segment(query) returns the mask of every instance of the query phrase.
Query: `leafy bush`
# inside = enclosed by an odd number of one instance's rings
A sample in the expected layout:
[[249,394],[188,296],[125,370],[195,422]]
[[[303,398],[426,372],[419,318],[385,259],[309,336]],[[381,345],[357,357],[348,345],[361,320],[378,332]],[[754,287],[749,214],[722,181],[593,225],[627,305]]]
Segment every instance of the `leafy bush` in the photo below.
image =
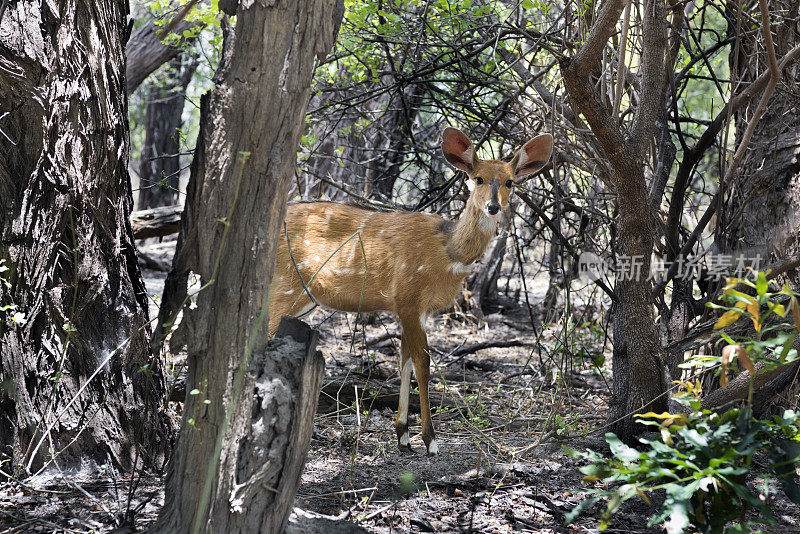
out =
[[[591,495],[568,515],[568,522],[601,499],[609,499],[601,517],[600,529],[606,528],[615,512],[623,502],[638,495],[650,505],[649,493],[663,489],[666,495],[659,509],[648,522],[648,527],[663,523],[669,533],[680,533],[690,525],[705,533],[732,532],[752,532],[757,524],[771,524],[775,521],[769,506],[770,496],[777,481],[789,499],[800,506],[800,484],[796,470],[800,463],[800,414],[791,409],[769,420],[755,419],[752,414],[753,377],[793,361],[799,356],[792,345],[800,324],[800,308],[795,294],[786,285],[781,291],[770,293],[765,273],[758,273],[755,281],[731,279],[723,290],[723,303],[711,305],[724,311],[714,328],[720,329],[745,316],[753,321],[756,336],[735,338],[724,332],[720,333],[723,341],[728,343],[718,356],[703,356],[692,362],[719,369],[721,387],[727,386],[727,368],[737,362],[750,372],[750,392],[744,405],[721,414],[701,409],[699,384],[680,383],[684,390],[674,398],[692,410],[688,414],[648,413],[638,415],[640,422],[657,428],[660,437],[653,439],[640,438],[641,451],[625,445],[612,433],[605,434],[613,457],[606,458],[593,451],[574,454],[591,462],[582,469],[585,482],[602,482],[604,488],[588,490]],[[763,451],[768,461],[763,486],[754,491],[746,482],[755,451]],[[786,324],[769,324],[767,320],[772,313],[784,318],[791,308],[796,329],[788,333]],[[736,289],[741,284],[752,289],[755,295],[749,295]],[[745,516],[754,511],[752,521]],[[738,519],[737,523],[726,527],[727,523]],[[606,489],[611,484],[619,486],[615,489]]]

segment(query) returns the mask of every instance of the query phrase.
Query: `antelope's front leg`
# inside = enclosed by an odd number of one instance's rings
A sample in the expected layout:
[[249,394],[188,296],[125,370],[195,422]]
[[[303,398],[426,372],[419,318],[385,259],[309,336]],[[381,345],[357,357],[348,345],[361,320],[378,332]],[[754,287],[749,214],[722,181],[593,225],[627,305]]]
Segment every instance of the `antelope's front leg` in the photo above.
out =
[[410,386],[412,371],[412,361],[405,348],[405,344],[401,344],[401,363],[400,367],[401,381],[397,418],[395,424],[399,447],[411,449],[408,428],[408,417]]
[[408,446],[409,441],[407,421],[408,411],[408,400],[410,389],[411,365],[413,364],[414,372],[419,387],[422,436],[428,454],[438,454],[438,448],[432,423],[428,390],[430,373],[430,360],[426,335],[419,315],[414,314],[410,317],[400,317],[403,330],[401,345],[401,388],[396,425],[399,446]]

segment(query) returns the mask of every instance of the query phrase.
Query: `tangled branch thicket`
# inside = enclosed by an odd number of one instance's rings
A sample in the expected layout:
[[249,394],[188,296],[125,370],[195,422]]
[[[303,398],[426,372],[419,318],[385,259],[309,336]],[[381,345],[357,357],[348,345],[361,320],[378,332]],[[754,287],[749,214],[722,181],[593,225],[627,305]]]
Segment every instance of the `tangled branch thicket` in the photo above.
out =
[[[613,259],[615,201],[608,183],[609,170],[606,157],[582,117],[574,110],[561,87],[558,62],[574,53],[592,26],[595,7],[576,9],[576,5],[530,2],[414,3],[394,2],[350,2],[334,53],[317,71],[315,96],[309,108],[307,132],[293,194],[305,199],[322,198],[455,215],[463,205],[463,180],[451,176],[438,153],[438,133],[447,125],[457,125],[469,131],[483,157],[510,158],[515,148],[537,132],[550,131],[556,137],[554,163],[527,184],[512,210],[525,262],[541,263],[553,283],[544,305],[553,311],[559,286],[568,286],[575,252],[588,251]],[[737,34],[737,18],[745,14],[725,5],[706,3],[691,8],[673,7],[668,55],[668,102],[659,118],[657,139],[644,162],[657,233],[656,255],[669,257],[668,245],[679,246],[689,235],[696,216],[713,196],[733,142],[727,135],[730,113],[720,125],[715,121],[733,92],[728,55],[741,38],[758,38],[757,26]],[[637,75],[642,43],[642,6],[635,2],[626,9],[620,29],[603,50],[602,69],[592,75],[599,94],[623,129],[629,127],[640,99],[641,81]],[[513,254],[502,273],[511,277],[518,270]],[[682,217],[667,217],[668,204],[682,213]],[[662,314],[669,307],[663,298],[657,300]],[[685,176],[673,190],[674,176],[679,172]]]

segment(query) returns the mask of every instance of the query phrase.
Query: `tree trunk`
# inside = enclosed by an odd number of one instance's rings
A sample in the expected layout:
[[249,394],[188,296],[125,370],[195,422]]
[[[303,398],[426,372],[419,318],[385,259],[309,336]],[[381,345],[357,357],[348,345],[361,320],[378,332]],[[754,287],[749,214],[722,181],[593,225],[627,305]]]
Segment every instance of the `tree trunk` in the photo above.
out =
[[184,52],[170,62],[170,68],[164,79],[151,83],[148,89],[145,119],[145,140],[142,150],[140,166],[140,179],[138,203],[139,210],[177,204],[179,199],[180,165],[180,138],[179,131],[182,125],[182,116],[186,89],[198,64],[196,58]]
[[425,87],[424,84],[414,84],[407,90],[402,89],[398,92],[396,108],[387,113],[387,119],[379,129],[375,137],[373,159],[369,166],[368,177],[371,195],[383,201],[391,201],[396,180],[400,176],[405,156],[408,151],[409,139],[412,134],[411,126],[419,111]]
[[[747,151],[740,163],[737,174],[719,219],[717,241],[721,250],[727,252],[741,250],[751,257],[758,253],[762,256],[762,266],[771,261],[788,259],[800,255],[800,145],[797,140],[800,135],[800,114],[796,112],[800,104],[800,68],[796,65],[785,70],[761,120],[757,123]],[[738,59],[731,54],[732,70],[739,73],[743,84],[751,83],[768,68],[761,32],[742,34]],[[778,25],[774,37],[776,54],[779,58],[800,42],[800,37],[795,24]],[[736,114],[737,146],[760,98],[756,97]],[[788,8],[785,2],[771,3],[772,13],[785,13]],[[796,289],[800,284],[800,276],[795,269],[788,274]]]
[[507,230],[510,225],[508,217],[504,217],[500,234],[492,239],[485,253],[465,279],[464,286],[455,301],[465,310],[470,310],[477,316],[481,318],[488,312],[490,302],[498,300],[497,295],[498,291],[497,284],[506,252],[506,245],[508,238]]
[[[274,268],[277,241],[285,213],[286,196],[294,171],[316,57],[323,57],[332,46],[344,10],[341,1],[327,0],[310,3],[297,0],[280,1],[266,5],[260,2],[219,4],[222,9],[236,9],[236,30],[226,28],[220,65],[215,76],[215,88],[202,98],[200,127],[174,265],[166,283],[161,313],[168,315],[176,293],[185,294],[188,269],[199,275],[205,288],[199,292],[195,309],[184,308],[177,338],[187,341],[187,390],[181,434],[167,474],[165,502],[155,529],[162,532],[281,532],[288,516],[307,449],[311,418],[301,421],[285,414],[281,405],[269,404],[268,395],[295,397],[306,409],[317,401],[312,380],[301,386],[298,375],[288,372],[281,353],[267,346],[267,295]],[[268,379],[258,378],[262,368]],[[307,359],[303,366],[316,365]]]
[[[29,472],[54,457],[59,464],[76,463],[83,457],[129,469],[137,456],[153,467],[168,447],[169,425],[160,414],[167,389],[161,364],[149,359],[146,293],[136,259],[129,217],[132,201],[128,170],[128,126],[124,76],[127,3],[100,0],[91,4],[67,0],[58,4],[29,0],[9,4],[0,24],[0,159],[0,256],[9,270],[0,274],[8,283],[0,283],[0,311],[0,333],[0,409],[0,445],[3,455],[11,455],[15,472]],[[11,320],[12,313],[22,314],[24,321]]]
[[180,222],[183,209],[179,204],[174,206],[164,206],[145,210],[133,211],[130,218],[135,239],[142,239],[150,237],[161,237],[178,233],[180,228]]
[[617,201],[616,236],[614,250],[626,266],[617,274],[613,320],[613,385],[609,416],[610,429],[624,441],[630,443],[641,428],[631,415],[645,411],[663,412],[667,409],[665,359],[657,336],[648,276],[654,240],[654,234],[643,161],[655,130],[654,125],[664,101],[664,52],[666,48],[666,20],[663,3],[652,0],[645,0],[643,8],[642,38],[643,49],[639,70],[641,82],[640,99],[628,132],[621,131],[616,117],[612,116],[610,106],[596,92],[592,72],[598,72],[604,47],[614,32],[624,5],[623,0],[608,0],[602,5],[585,42],[573,57],[563,59],[560,64],[565,86],[571,99],[583,114],[603,149],[613,171],[611,178]]

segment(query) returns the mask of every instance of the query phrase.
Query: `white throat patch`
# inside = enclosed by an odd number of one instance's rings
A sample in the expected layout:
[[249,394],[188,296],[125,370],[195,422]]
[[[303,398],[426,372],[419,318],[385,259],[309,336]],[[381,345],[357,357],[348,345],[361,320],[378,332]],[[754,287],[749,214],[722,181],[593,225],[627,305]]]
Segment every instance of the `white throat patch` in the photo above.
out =
[[485,209],[481,211],[481,215],[478,219],[478,225],[483,232],[487,234],[493,233],[495,231],[500,215],[500,213],[493,215],[488,214]]
[[474,264],[467,265],[463,263],[459,262],[455,262],[448,265],[448,270],[456,274],[467,274],[471,272]]

